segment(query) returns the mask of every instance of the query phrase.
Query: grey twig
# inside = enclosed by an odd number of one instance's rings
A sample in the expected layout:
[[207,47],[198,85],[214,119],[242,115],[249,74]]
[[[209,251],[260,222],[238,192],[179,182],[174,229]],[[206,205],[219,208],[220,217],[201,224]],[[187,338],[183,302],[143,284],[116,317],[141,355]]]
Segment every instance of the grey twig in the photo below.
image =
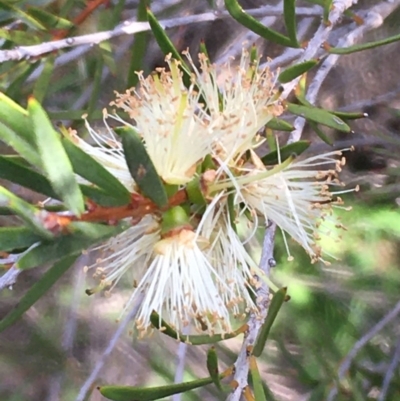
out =
[[[27,59],[63,49],[77,46],[98,44],[103,41],[116,37],[124,35],[129,35],[150,30],[150,25],[146,22],[139,22],[135,20],[126,20],[117,26],[112,30],[72,37],[60,40],[49,42],[45,42],[38,45],[26,46],[20,46],[13,49],[0,51],[0,63],[5,61]],[[163,28],[167,29],[195,23],[208,22],[231,17],[226,11],[216,13],[210,12],[195,15],[191,15],[159,21]],[[246,12],[255,17],[268,16],[282,16],[282,8],[274,6],[265,6],[261,8],[246,10]],[[300,7],[296,8],[296,15],[315,16],[321,15],[321,8],[318,6]]]
[[[238,385],[234,391],[228,396],[227,401],[240,401],[243,391],[248,386],[248,376],[249,370],[248,355],[247,351],[249,346],[253,346],[257,338],[259,332],[267,314],[269,302],[269,288],[263,281],[262,284],[257,291],[257,299],[258,313],[253,313],[250,317],[248,323],[249,328],[246,334],[238,357],[235,363],[235,370],[234,379]],[[271,224],[266,230],[263,242],[262,253],[260,263],[260,267],[267,276],[269,276],[270,268],[274,266],[275,262],[273,257],[274,241],[276,228],[276,224]]]
[[[353,45],[362,39],[366,32],[377,28],[383,24],[385,18],[393,12],[400,4],[400,0],[395,0],[390,3],[380,3],[368,10],[359,13],[362,18],[363,16],[364,23],[359,26],[355,23],[351,24],[349,28],[351,30],[339,40],[337,47],[345,48]],[[340,56],[335,54],[333,54],[328,56],[319,68],[307,91],[306,98],[311,104],[315,104],[320,89],[322,85],[329,73],[338,61]],[[294,142],[300,139],[306,120],[302,117],[297,117],[294,123],[295,130],[290,134],[289,142]],[[285,89],[285,91],[291,87],[293,80]],[[317,35],[316,33],[313,39],[314,40]],[[321,35],[320,39],[326,35]],[[320,42],[319,47],[324,42]],[[310,48],[311,40],[309,46]]]
[[387,370],[384,378],[380,394],[378,400],[379,401],[384,401],[386,398],[389,389],[390,383],[393,377],[394,373],[400,362],[400,338],[399,336],[397,343],[395,351],[393,357]]
[[[177,361],[176,371],[175,372],[174,383],[181,383],[183,379],[184,370],[185,364],[187,347],[187,343],[181,342],[180,342],[178,346],[178,350],[176,359]],[[172,401],[180,401],[182,393],[178,393],[174,395],[173,394]]]
[[[16,282],[18,276],[22,271],[13,265],[7,272],[0,277],[0,291],[4,289],[4,288],[8,288],[12,289],[12,287]],[[0,259],[0,263],[4,263],[4,261]]]
[[343,379],[350,367],[354,359],[360,350],[376,335],[400,313],[400,300],[384,317],[363,336],[356,342],[351,350],[341,364],[338,371],[338,375],[336,384],[330,392],[326,401],[333,401],[338,393],[338,383]]
[[122,321],[113,336],[110,340],[108,345],[97,362],[94,368],[89,376],[81,388],[75,401],[83,401],[85,397],[89,391],[96,380],[100,372],[104,365],[107,358],[116,346],[118,340],[125,330],[128,324],[137,313],[141,305],[144,296],[138,299],[136,303]]

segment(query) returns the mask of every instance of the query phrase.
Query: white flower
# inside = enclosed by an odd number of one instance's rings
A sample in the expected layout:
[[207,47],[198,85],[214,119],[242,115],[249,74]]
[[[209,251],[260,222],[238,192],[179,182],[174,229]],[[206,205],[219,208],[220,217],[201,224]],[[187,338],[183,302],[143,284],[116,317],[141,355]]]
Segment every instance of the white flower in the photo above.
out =
[[227,292],[231,291],[218,274],[207,258],[205,253],[201,248],[205,239],[200,238],[191,230],[184,229],[172,235],[155,244],[152,260],[131,299],[133,303],[139,298],[141,294],[145,294],[140,307],[136,320],[137,329],[141,332],[146,333],[150,326],[150,314],[155,311],[169,324],[174,328],[179,331],[186,327],[194,326],[200,331],[206,328],[210,334],[217,332],[232,332],[228,310],[220,291]]
[[204,99],[206,106],[202,111],[203,115],[209,113],[210,127],[216,134],[217,139],[213,148],[213,156],[217,157],[226,163],[230,163],[233,159],[238,158],[249,149],[259,146],[261,141],[257,134],[272,118],[281,114],[283,109],[279,102],[279,97],[275,87],[276,79],[267,68],[259,69],[258,59],[252,65],[249,53],[243,49],[239,65],[234,67],[230,63],[219,67],[212,65],[204,54],[199,55],[201,71],[197,70],[188,53],[187,56],[195,72],[195,80]]
[[[204,118],[204,114],[199,112],[201,108],[200,95],[196,87],[196,82],[192,82],[191,86],[187,89],[183,82],[182,74],[178,67],[178,61],[166,58],[170,71],[159,68],[157,73],[144,78],[141,72],[139,76],[140,86],[138,90],[128,91],[124,94],[118,94],[114,104],[128,112],[135,124],[135,128],[142,137],[146,146],[147,151],[158,173],[166,183],[182,185],[193,179],[197,164],[203,160],[205,156],[211,152],[211,146],[215,139],[215,132],[209,128],[209,118]],[[122,122],[129,125],[127,121],[119,120]]]
[[[132,276],[132,281],[135,286],[145,272],[152,254],[154,245],[161,239],[159,222],[151,215],[146,215],[136,224],[105,243],[93,248],[92,251],[99,251],[100,255],[92,266],[87,267],[86,270],[95,269],[95,275],[101,279],[99,289],[107,288],[108,292],[113,289],[126,272]],[[90,294],[95,291],[89,291]]]
[[[341,152],[331,152],[299,161],[287,161],[269,170],[263,166],[261,161],[253,153],[253,165],[242,169],[241,174],[231,175],[223,182],[213,184],[215,188],[231,185],[235,198],[236,207],[241,210],[248,209],[254,218],[261,216],[267,221],[273,222],[303,247],[311,257],[313,261],[321,260],[322,251],[318,243],[321,234],[329,234],[334,227],[344,227],[334,215],[332,208],[342,205],[341,197],[336,196],[348,191],[330,192],[330,187],[343,185],[337,178],[345,159],[337,160],[336,157],[341,155]],[[323,168],[327,165],[334,165],[335,169],[317,170],[316,166]]]
[[[125,160],[124,153],[121,142],[117,139],[115,135],[104,119],[106,130],[103,130],[101,134],[92,128],[86,120],[85,121],[86,128],[87,128],[94,143],[93,146],[78,136],[75,131],[70,131],[70,135],[73,142],[89,155],[91,156],[112,174],[131,192],[135,192],[135,183],[130,173]],[[104,112],[106,118],[107,114],[108,113]]]
[[[229,218],[226,201],[224,200],[220,202],[212,202],[205,213],[197,231],[199,235],[209,239],[210,246],[207,252],[208,258],[214,266],[220,280],[225,285],[220,290],[221,295],[229,309],[234,315],[239,317],[250,310],[255,311],[256,307],[250,295],[251,291],[255,292],[252,286],[257,284],[254,280],[253,276],[258,272],[258,267],[246,250],[238,235],[233,228]],[[227,286],[231,291],[224,290]]]

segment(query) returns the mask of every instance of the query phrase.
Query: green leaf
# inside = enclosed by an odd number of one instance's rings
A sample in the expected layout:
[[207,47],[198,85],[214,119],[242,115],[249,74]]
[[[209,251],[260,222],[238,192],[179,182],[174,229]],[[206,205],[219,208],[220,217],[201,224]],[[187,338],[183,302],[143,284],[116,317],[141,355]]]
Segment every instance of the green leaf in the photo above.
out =
[[5,28],[1,29],[0,30],[0,38],[13,42],[14,44],[22,46],[35,45],[40,43],[40,39],[37,35],[32,35],[31,31],[25,32],[27,31],[3,29]]
[[295,4],[296,0],[284,0],[283,6],[284,6],[283,12],[285,24],[288,36],[291,42],[291,43],[296,44],[296,47],[300,47],[300,46],[297,39],[296,16]]
[[126,126],[116,128],[115,131],[118,135],[121,135],[125,158],[131,175],[143,194],[150,199],[161,208],[168,204],[168,197],[162,181],[157,172],[147,152],[146,148],[137,132],[131,127]]
[[34,28],[41,30],[45,30],[45,26],[25,12],[23,10],[20,6],[14,6],[12,5],[8,2],[1,0],[0,1],[0,9],[6,10],[11,12],[15,14],[29,25]]
[[243,334],[246,329],[246,325],[242,326],[238,329],[231,333],[225,334],[217,334],[212,336],[206,335],[185,335],[178,333],[167,323],[166,323],[154,310],[150,316],[150,320],[153,326],[159,330],[164,334],[172,338],[177,339],[182,342],[188,343],[192,345],[198,345],[211,344],[233,338],[241,334]]
[[270,303],[267,316],[262,326],[255,343],[252,353],[255,357],[259,357],[262,353],[264,349],[270,330],[281,307],[286,298],[287,288],[280,288],[274,295]]
[[279,152],[275,150],[269,153],[261,158],[262,162],[266,165],[274,165],[279,163],[279,159],[278,155],[280,155],[280,160],[282,162],[294,154],[299,155],[305,151],[310,146],[311,142],[307,140],[302,140],[286,145],[280,148]]
[[44,63],[42,72],[40,76],[36,81],[34,86],[33,95],[38,102],[42,103],[48,91],[51,77],[54,69],[55,55],[50,55],[52,56],[48,56]]
[[213,383],[212,377],[208,378],[199,379],[188,382],[149,388],[145,387],[115,386],[105,386],[99,387],[100,393],[107,398],[114,401],[135,401],[133,400],[148,401],[155,400],[167,397],[171,395],[189,391]]
[[114,205],[122,205],[130,203],[131,198],[130,193],[123,184],[97,161],[77,146],[68,138],[62,137],[62,143],[72,165],[74,172],[83,178],[96,185],[105,191],[105,194],[119,201]]
[[66,19],[57,16],[44,10],[43,8],[33,7],[35,6],[29,6],[27,13],[29,15],[48,29],[70,29],[74,27],[74,24],[70,21]]
[[318,64],[319,60],[317,59],[312,59],[289,67],[283,71],[279,74],[278,79],[281,83],[286,83],[291,81],[309,70]]
[[[11,129],[0,121],[0,139],[5,143],[12,148],[23,157],[31,164],[36,166],[40,166],[41,162],[36,150],[32,145],[16,134],[16,132]],[[1,104],[0,107],[1,110]]]
[[343,132],[350,133],[352,129],[343,121],[340,118],[325,110],[314,107],[310,107],[301,105],[297,105],[292,103],[287,103],[287,110],[292,113],[299,116],[303,117],[308,120],[336,129]]
[[[130,65],[128,70],[127,85],[128,89],[136,86],[138,82],[138,77],[137,72],[143,70],[143,66],[144,58],[147,48],[148,43],[150,36],[147,32],[139,32],[134,35],[134,40],[133,44],[131,48],[131,52]],[[147,20],[147,7],[150,0],[139,0],[137,11],[137,16],[136,18],[138,22]]]
[[217,388],[220,390],[222,389],[219,372],[218,365],[218,357],[216,352],[215,347],[211,347],[208,352],[207,355],[207,361],[206,363],[209,374]]
[[364,118],[369,118],[368,113],[362,112],[348,112],[334,111],[330,111],[331,113],[344,120],[352,120]]
[[54,192],[49,181],[43,176],[39,173],[17,162],[13,161],[13,158],[5,156],[0,156],[0,178],[8,180],[11,182],[18,184],[24,187],[45,195],[52,198],[57,198],[57,196]]
[[326,50],[330,53],[335,54],[349,54],[365,50],[374,48],[392,43],[400,40],[400,34],[399,34],[384,39],[368,43],[361,44],[348,47],[344,48],[336,48],[328,46],[326,46]]
[[321,140],[325,142],[327,144],[331,146],[333,145],[333,141],[321,130],[315,122],[309,121],[309,123],[311,127]]
[[84,196],[92,201],[97,204],[106,207],[116,207],[125,205],[126,203],[122,203],[120,200],[101,189],[93,186],[85,185],[80,184],[80,188]]
[[10,129],[15,132],[16,135],[20,137],[28,144],[32,145],[33,150],[35,147],[35,143],[33,134],[31,128],[28,112],[4,94],[0,92],[0,121]]
[[40,217],[41,211],[33,206],[27,202],[21,199],[3,187],[0,186],[0,207],[3,207],[7,208],[18,216],[30,227],[32,231],[39,235],[43,238],[51,239],[53,235],[50,231],[46,230],[43,226],[43,217]]
[[333,0],[323,0],[323,4],[322,5],[324,8],[323,19],[326,24],[329,24],[329,16],[332,6],[332,4]]
[[23,270],[33,268],[48,263],[52,263],[65,257],[75,255],[87,249],[93,245],[103,241],[118,234],[127,229],[130,225],[126,222],[122,222],[115,226],[108,226],[100,224],[81,222],[73,222],[68,225],[68,229],[74,233],[56,238],[50,242],[43,242],[22,256],[17,262],[16,267]]
[[83,197],[75,177],[71,163],[62,145],[59,134],[53,129],[52,125],[40,104],[35,99],[31,97],[28,102],[28,108],[36,138],[36,144],[41,160],[42,167],[52,185],[53,190],[74,214],[79,216],[84,210],[84,202]]
[[254,393],[254,397],[255,401],[267,401],[264,391],[263,386],[262,380],[259,372],[256,359],[254,356],[250,356],[249,366],[253,387]]
[[162,27],[159,23],[157,19],[151,11],[150,9],[147,9],[147,18],[155,38],[160,48],[165,55],[171,54],[173,58],[180,61],[182,65],[186,67],[187,71],[190,71],[190,68],[188,67],[178,51],[169,38]]
[[9,252],[15,250],[23,249],[27,248],[33,244],[42,240],[43,238],[34,233],[33,231],[26,227],[0,227],[0,250],[4,252]]
[[[22,68],[22,72],[18,76],[8,87],[6,91],[6,95],[11,98],[18,98],[24,93],[22,93],[25,82],[30,75],[39,67],[40,63],[39,61],[32,63],[27,61],[24,63],[20,63]],[[31,33],[28,34],[32,36]]]
[[77,257],[76,255],[63,258],[52,267],[40,278],[34,283],[18,303],[15,308],[10,311],[0,322],[0,332],[1,332],[10,326],[15,322],[37,301],[53,286],[56,282],[72,265]]
[[284,131],[285,131],[289,132],[294,130],[294,126],[289,123],[281,119],[274,117],[266,124],[266,128],[269,128],[273,130]]
[[87,117],[89,121],[93,118],[92,114],[95,110],[97,105],[100,94],[102,83],[102,76],[104,61],[102,54],[98,54],[95,63],[95,69],[93,78],[93,82],[90,99],[89,100],[87,110]]
[[291,39],[285,36],[274,30],[270,29],[262,24],[257,20],[245,12],[240,5],[237,0],[225,0],[225,5],[227,10],[232,17],[238,22],[242,25],[259,35],[263,38],[274,42],[283,46],[292,47],[299,47],[297,43],[293,43]]
[[186,87],[189,87],[191,83],[190,68],[184,60],[172,42],[169,38],[160,24],[150,9],[147,9],[147,18],[151,28],[154,36],[162,52],[166,55],[171,54],[173,58],[180,61],[179,67],[183,73],[183,81]]

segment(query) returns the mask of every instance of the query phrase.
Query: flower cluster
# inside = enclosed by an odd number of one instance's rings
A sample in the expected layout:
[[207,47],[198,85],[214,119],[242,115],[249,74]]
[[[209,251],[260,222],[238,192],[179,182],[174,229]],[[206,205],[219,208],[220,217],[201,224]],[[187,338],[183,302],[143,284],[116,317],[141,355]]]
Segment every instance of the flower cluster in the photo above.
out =
[[[264,140],[260,132],[270,120],[284,112],[273,76],[267,69],[259,69],[258,62],[250,60],[249,54],[244,50],[238,66],[227,65],[222,68],[211,65],[204,55],[199,56],[200,68],[196,68],[188,53],[187,59],[193,71],[190,84],[185,86],[179,62],[167,56],[168,69],[161,68],[146,78],[139,72],[139,87],[118,95],[113,105],[129,114],[130,123],[114,116],[122,124],[134,127],[141,137],[155,169],[165,185],[186,193],[185,201],[180,205],[154,211],[135,220],[131,228],[99,247],[101,256],[92,267],[101,281],[99,287],[111,289],[127,271],[132,276],[134,289],[125,309],[140,301],[140,307],[136,317],[136,327],[142,335],[151,328],[150,317],[153,311],[178,331],[196,329],[200,331],[228,333],[232,331],[231,318],[257,310],[254,300],[258,267],[246,250],[243,239],[237,234],[236,223],[250,227],[250,237],[261,223],[274,222],[290,237],[301,245],[314,261],[322,260],[322,251],[318,244],[319,233],[329,233],[333,228],[341,226],[332,213],[332,207],[343,204],[338,194],[329,190],[334,186],[341,186],[338,175],[344,162],[338,151],[298,161],[292,157],[273,167],[265,166],[256,152]],[[86,124],[95,143],[94,147],[76,136],[77,144],[101,163],[133,193],[140,192],[127,167],[122,146],[106,122],[107,133],[100,135]]]

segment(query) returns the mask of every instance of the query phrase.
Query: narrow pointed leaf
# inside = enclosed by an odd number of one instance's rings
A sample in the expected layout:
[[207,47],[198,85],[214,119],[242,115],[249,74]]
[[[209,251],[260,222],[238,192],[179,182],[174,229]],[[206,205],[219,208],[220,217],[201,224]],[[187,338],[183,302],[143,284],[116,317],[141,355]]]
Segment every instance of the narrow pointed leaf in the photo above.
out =
[[0,92],[0,122],[7,126],[26,142],[34,148],[35,142],[31,126],[28,112],[4,94]]
[[33,232],[33,231],[26,227],[0,227],[0,250],[5,252],[9,252],[15,250],[27,248],[37,242],[41,241],[43,238]]
[[30,189],[34,191],[45,195],[52,198],[57,198],[57,196],[54,192],[49,181],[44,176],[37,172],[15,161],[11,158],[6,156],[0,156],[0,178],[5,179],[22,186]]
[[333,145],[333,141],[324,133],[322,129],[319,128],[318,124],[314,123],[316,122],[310,122],[309,120],[309,123],[311,127],[321,140],[325,142],[327,144],[331,146]]
[[325,24],[330,24],[329,19],[329,14],[331,10],[333,0],[324,0],[320,1],[315,1],[315,3],[320,4],[323,8],[323,20]]
[[151,28],[154,36],[162,52],[166,55],[171,54],[173,58],[180,61],[180,67],[184,74],[183,79],[186,86],[190,86],[190,68],[184,60],[172,42],[167,35],[165,31],[160,24],[150,9],[147,9],[147,18]]
[[32,35],[32,31],[11,30],[2,28],[0,31],[0,38],[7,40],[14,43],[16,45],[26,46],[31,45],[40,44],[40,39],[38,35]]
[[[294,154],[299,155],[305,151],[310,146],[311,142],[307,140],[301,140],[281,147],[279,151],[280,157],[281,162],[285,161],[289,157]],[[279,163],[278,151],[275,150],[262,157],[262,162],[266,165],[274,165]]]
[[393,43],[394,42],[400,41],[400,34],[399,34],[384,39],[368,43],[361,44],[348,47],[344,48],[336,48],[328,46],[326,46],[326,48],[329,53],[336,54],[349,54],[370,49],[381,46]]
[[[29,163],[35,166],[40,166],[41,162],[38,154],[35,147],[24,139],[19,136],[16,132],[0,121],[0,140],[1,140],[16,151],[19,155],[26,159]],[[2,106],[0,105],[0,111]]]
[[189,391],[212,383],[213,381],[211,377],[207,378],[199,379],[188,382],[178,384],[174,384],[150,388],[144,387],[114,386],[103,386],[99,388],[101,394],[108,399],[115,401],[132,401],[136,400],[145,401],[149,401],[156,400],[167,397],[171,395]]
[[103,71],[104,61],[102,54],[98,54],[96,60],[96,64],[94,72],[91,94],[88,104],[87,111],[87,117],[89,121],[93,118],[92,113],[95,111],[100,95],[102,80],[102,75]]
[[[9,156],[0,156],[0,178],[5,179],[41,194],[54,199],[59,199],[58,195],[54,192],[48,179],[36,171],[20,163],[15,157]],[[130,193],[123,187],[129,197],[122,196],[121,188],[114,188],[113,183],[116,179],[113,175],[111,179],[105,185],[109,192],[105,192],[103,189],[83,184],[78,185],[84,195],[97,204],[108,207],[115,206],[121,206],[130,202]],[[100,181],[107,180],[107,175],[103,176],[99,171],[94,183],[99,185]],[[90,175],[91,171],[88,170],[83,177],[89,180],[86,175]],[[74,164],[75,159],[69,154]],[[90,167],[95,173],[96,169],[90,166]],[[106,174],[110,173],[106,170]]]
[[263,386],[262,380],[259,372],[256,359],[254,356],[250,356],[249,359],[249,365],[252,382],[254,394],[255,401],[267,401],[264,391]]
[[[11,98],[18,98],[22,95],[23,89],[25,82],[32,73],[39,67],[40,63],[39,61],[32,63],[27,60],[23,70],[19,75],[8,87],[6,91],[6,95]],[[23,45],[27,45],[26,41]],[[32,35],[30,32],[29,34],[31,37]]]
[[74,27],[74,24],[70,21],[66,19],[58,17],[58,16],[53,14],[46,11],[41,8],[30,6],[28,10],[27,9],[27,14],[34,18],[35,20],[40,22],[44,26],[49,29],[70,29]]
[[15,6],[6,1],[0,0],[0,9],[2,9],[14,13],[20,18],[32,27],[41,30],[45,30],[45,26],[43,25],[37,20],[25,12],[21,6]]
[[287,110],[292,113],[296,115],[301,116],[308,120],[336,129],[343,132],[350,133],[352,129],[342,120],[340,118],[325,110],[314,107],[310,107],[288,103],[287,106]]
[[218,366],[218,357],[216,352],[215,347],[211,347],[208,352],[207,355],[207,368],[211,378],[218,389],[221,390],[222,388],[220,380],[220,378]]
[[39,77],[36,81],[34,86],[33,95],[38,102],[42,103],[48,91],[50,85],[50,81],[54,68],[55,59],[55,55],[47,57],[43,65],[43,69]]
[[114,129],[117,134],[121,135],[124,153],[130,173],[143,194],[160,207],[165,207],[168,203],[168,197],[162,181],[157,172],[138,133],[133,128],[125,126]]
[[111,195],[100,188],[88,185],[80,184],[80,188],[84,196],[94,202],[95,204],[106,207],[116,207],[126,205],[126,202],[122,202],[117,198]]
[[23,220],[27,226],[31,228],[32,231],[39,235],[43,238],[51,239],[53,237],[52,233],[44,228],[41,219],[41,211],[22,199],[13,194],[9,191],[3,187],[0,187],[0,207],[4,207],[8,209],[13,212]]
[[225,0],[225,4],[226,8],[231,16],[238,22],[242,25],[259,35],[263,38],[274,42],[281,45],[291,47],[298,47],[297,43],[293,43],[291,39],[285,36],[274,30],[270,29],[248,14],[244,12],[237,0]]
[[43,242],[22,256],[17,263],[16,266],[21,269],[28,269],[40,266],[46,263],[52,263],[65,257],[75,255],[87,249],[93,245],[112,237],[123,231],[129,227],[129,223],[123,222],[116,226],[109,226],[98,224],[82,222],[74,222],[69,224],[68,228],[74,232],[71,234],[59,237],[50,242]]
[[256,340],[252,353],[255,357],[259,357],[262,353],[264,349],[270,330],[281,307],[284,302],[286,297],[287,289],[285,288],[280,288],[274,295],[271,301],[268,309],[268,313],[260,331]]
[[234,204],[234,193],[230,193],[228,196],[227,201],[228,211],[229,217],[229,221],[231,226],[236,233],[237,233],[237,219],[236,210]]
[[40,278],[34,283],[18,303],[15,308],[10,311],[0,322],[0,332],[1,332],[10,326],[22,316],[34,303],[40,299],[73,264],[77,257],[76,255],[63,258],[53,266]]
[[[138,82],[138,77],[137,72],[143,70],[144,57],[147,49],[147,44],[149,40],[150,36],[148,32],[140,32],[135,34],[133,44],[130,51],[131,52],[130,65],[128,71],[127,86],[128,88],[135,87]],[[149,2],[148,0],[140,0],[137,10],[137,21],[147,21],[147,6]]]
[[265,134],[267,141],[268,146],[271,152],[275,151],[277,150],[277,146],[276,139],[275,135],[270,128],[266,128],[265,130]]
[[269,128],[273,130],[283,131],[287,131],[289,132],[294,130],[294,126],[289,123],[281,119],[274,117],[266,124],[266,128]]
[[164,334],[172,338],[177,339],[182,342],[188,343],[194,345],[198,345],[211,344],[233,338],[239,335],[244,333],[247,329],[247,325],[245,324],[233,332],[224,335],[218,334],[212,336],[206,335],[185,335],[178,333],[167,323],[154,311],[153,311],[150,317],[150,320],[153,326],[159,330]]
[[362,112],[347,112],[335,111],[331,111],[331,113],[344,120],[353,120],[357,119],[368,118],[368,113]]
[[30,98],[28,102],[28,108],[33,126],[36,139],[36,144],[41,160],[42,167],[52,185],[53,190],[74,214],[79,215],[84,211],[84,202],[83,197],[75,177],[71,163],[62,145],[60,137],[54,129],[45,112],[41,106],[34,98]]
[[298,43],[297,36],[296,19],[295,4],[296,0],[284,0],[283,4],[284,8],[283,11],[285,24],[288,36],[292,43],[298,45],[295,47],[300,47]]
[[283,71],[279,74],[278,79],[281,83],[286,83],[291,81],[308,71],[312,68],[318,64],[319,60],[317,59],[312,59],[289,67]]
[[86,153],[67,138],[63,138],[62,143],[72,165],[74,172],[83,178],[96,185],[100,188],[104,190],[106,194],[118,200],[120,205],[126,204],[130,202],[130,193],[122,183],[113,175],[92,157]]

